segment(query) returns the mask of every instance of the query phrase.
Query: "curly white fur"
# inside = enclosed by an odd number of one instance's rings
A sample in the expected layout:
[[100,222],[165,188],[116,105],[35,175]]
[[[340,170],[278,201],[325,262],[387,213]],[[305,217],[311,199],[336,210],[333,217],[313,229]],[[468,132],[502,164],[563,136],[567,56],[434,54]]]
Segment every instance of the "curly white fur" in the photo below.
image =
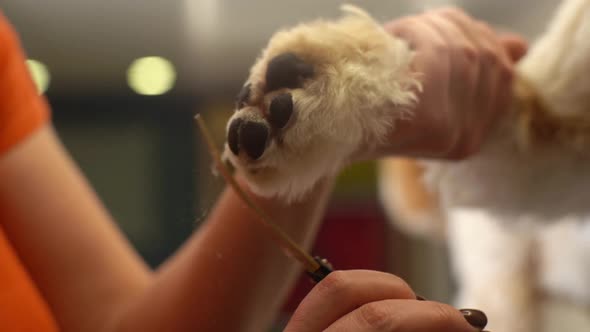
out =
[[[337,21],[318,20],[281,31],[275,34],[252,69],[247,82],[251,83],[253,99],[261,98],[266,108],[272,97],[286,90],[273,91],[264,95],[262,89],[268,62],[276,56],[288,52],[293,53],[314,67],[314,77],[306,81],[301,88],[291,90],[294,102],[295,117],[285,132],[280,145],[274,139],[259,160],[253,161],[237,157],[226,148],[225,155],[245,176],[254,191],[264,196],[279,196],[289,201],[298,199],[308,191],[323,177],[335,175],[349,162],[351,157],[362,145],[373,144],[383,141],[397,118],[403,117],[407,107],[414,102],[418,83],[409,68],[413,55],[406,42],[394,38],[366,13],[354,7],[343,6],[347,15]],[[261,121],[263,116],[259,107],[250,107],[234,114],[228,123],[237,118],[255,118]]]

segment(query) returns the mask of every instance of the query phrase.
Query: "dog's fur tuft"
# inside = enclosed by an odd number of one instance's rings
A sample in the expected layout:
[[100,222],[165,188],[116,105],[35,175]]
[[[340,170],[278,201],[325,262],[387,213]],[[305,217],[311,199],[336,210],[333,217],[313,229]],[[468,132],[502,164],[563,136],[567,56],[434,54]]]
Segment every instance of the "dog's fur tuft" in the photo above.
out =
[[[350,158],[360,147],[383,142],[397,119],[406,116],[409,108],[416,100],[415,92],[420,88],[418,81],[409,68],[414,55],[405,41],[393,38],[365,12],[353,6],[343,6],[346,16],[336,21],[320,20],[277,32],[252,68],[247,82],[252,84],[252,104],[258,104],[264,109],[274,95],[286,90],[266,92],[264,87],[267,64],[276,56],[291,52],[314,68],[314,77],[304,82],[302,87],[290,90],[294,101],[294,120],[284,132],[279,141],[273,140],[267,148],[261,159],[254,162],[238,158],[226,149],[225,155],[246,177],[254,191],[265,196],[279,196],[289,201],[296,200],[308,191],[323,177],[334,175],[350,162]],[[247,116],[247,111],[237,111],[232,119]]]

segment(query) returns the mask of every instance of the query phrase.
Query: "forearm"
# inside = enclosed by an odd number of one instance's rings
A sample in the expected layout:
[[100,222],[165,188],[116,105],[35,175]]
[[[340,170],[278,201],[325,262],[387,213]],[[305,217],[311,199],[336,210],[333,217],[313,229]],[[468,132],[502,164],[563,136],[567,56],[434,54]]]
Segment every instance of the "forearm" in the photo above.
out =
[[57,140],[51,128],[48,124],[0,160],[0,209],[3,213],[2,226],[39,289],[49,305],[62,331],[97,331],[107,329],[114,318],[114,314],[142,292],[149,283],[151,273],[121,234],[93,192]]
[[[297,265],[284,256],[267,232],[231,189],[225,191],[206,224],[154,275],[147,269],[112,223],[111,219],[60,146],[50,127],[45,127],[0,162],[0,196],[3,202],[8,202],[12,218],[3,221],[2,225],[50,306],[63,331],[238,331],[260,331],[269,323],[282,303],[299,270]],[[296,242],[308,247],[316,234],[332,185],[331,181],[326,181],[315,188],[302,203],[287,205],[277,200],[255,199]]]
[[[120,327],[120,331],[157,330],[182,331],[264,331],[275,316],[300,270],[298,265],[286,257],[249,209],[245,207],[233,190],[227,189],[221,197],[207,222],[193,236],[180,251],[161,268],[152,286],[127,313]],[[292,239],[306,248],[312,244],[318,229],[332,188],[332,180],[319,184],[302,202],[290,205],[271,199],[254,198]]]

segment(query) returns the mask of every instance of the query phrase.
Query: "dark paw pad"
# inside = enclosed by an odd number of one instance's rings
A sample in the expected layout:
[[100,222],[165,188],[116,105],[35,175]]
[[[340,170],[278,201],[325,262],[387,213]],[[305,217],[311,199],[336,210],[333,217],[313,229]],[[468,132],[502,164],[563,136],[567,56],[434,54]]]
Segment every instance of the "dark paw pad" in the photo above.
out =
[[269,136],[269,129],[265,124],[257,122],[242,120],[244,119],[237,118],[231,122],[230,126],[228,129],[227,138],[228,146],[234,155],[238,155],[242,149],[251,159],[255,160],[261,157],[266,147]]
[[268,64],[266,75],[266,92],[282,88],[297,88],[301,86],[303,80],[312,76],[313,74],[313,66],[302,61],[302,60],[292,53],[284,53],[273,58]]
[[230,149],[234,155],[238,155],[239,151],[239,132],[240,128],[243,123],[243,119],[237,118],[231,122],[227,135],[227,142]]
[[246,153],[251,159],[256,160],[261,157],[264,152],[266,148],[266,144],[269,137],[269,129],[264,124],[256,122],[246,121],[241,127],[239,131],[239,144],[241,148],[243,148]]
[[293,102],[292,97],[290,93],[285,93],[276,96],[272,100],[269,109],[269,114],[268,121],[273,127],[277,129],[281,129],[285,127],[289,121],[292,115],[293,111]]

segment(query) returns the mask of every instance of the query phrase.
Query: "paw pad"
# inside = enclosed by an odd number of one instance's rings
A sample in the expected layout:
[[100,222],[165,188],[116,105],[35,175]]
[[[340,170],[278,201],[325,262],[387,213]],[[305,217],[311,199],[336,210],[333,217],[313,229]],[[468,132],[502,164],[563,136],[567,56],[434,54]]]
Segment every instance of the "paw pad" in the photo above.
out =
[[266,91],[273,91],[282,88],[297,88],[301,86],[303,79],[311,77],[314,71],[312,65],[306,63],[302,60],[292,53],[284,53],[273,58],[268,64],[265,80],[266,82]]
[[273,127],[277,129],[281,129],[285,127],[289,121],[292,115],[293,111],[293,104],[292,95],[289,93],[285,93],[278,95],[272,99],[269,109],[269,113],[268,120]]
[[261,157],[264,152],[266,148],[266,144],[269,136],[269,128],[262,123],[250,121],[246,121],[241,127],[239,131],[239,140],[241,147],[251,159],[256,160]]
[[230,149],[235,155],[238,155],[239,151],[239,130],[243,122],[243,120],[239,118],[237,118],[231,122],[228,131],[227,138],[227,142]]
[[240,118],[237,118],[232,121],[228,130],[228,145],[233,154],[238,155],[241,150],[245,152],[247,156],[253,160],[256,160],[261,157],[265,150],[269,136],[270,129],[266,125],[259,122],[244,120]]

